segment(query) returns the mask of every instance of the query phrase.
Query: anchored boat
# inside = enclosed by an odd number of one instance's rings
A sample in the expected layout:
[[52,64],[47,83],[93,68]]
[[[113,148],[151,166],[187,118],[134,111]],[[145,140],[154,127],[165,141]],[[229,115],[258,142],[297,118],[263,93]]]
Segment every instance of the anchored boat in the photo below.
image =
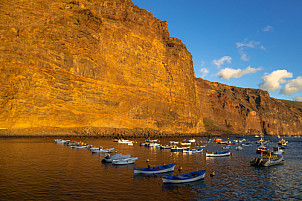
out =
[[278,154],[274,154],[271,152],[270,152],[266,154],[262,153],[261,156],[261,158],[255,158],[251,161],[250,162],[251,165],[258,166],[266,166],[264,167],[275,165],[282,164],[283,162],[283,155]]
[[162,177],[163,184],[164,183],[172,183],[172,184],[191,182],[199,180],[204,178],[205,176],[206,169],[197,171],[193,172],[190,172],[185,174],[169,176]]
[[176,164],[168,164],[166,165],[158,166],[154,167],[140,168],[134,168],[134,173],[136,174],[140,173],[145,174],[152,174],[163,173],[167,172],[174,171],[175,165]]

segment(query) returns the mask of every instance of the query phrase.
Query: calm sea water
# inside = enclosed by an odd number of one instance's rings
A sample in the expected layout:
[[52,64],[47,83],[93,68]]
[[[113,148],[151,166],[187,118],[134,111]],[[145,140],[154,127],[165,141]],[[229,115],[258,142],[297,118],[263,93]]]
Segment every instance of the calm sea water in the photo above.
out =
[[[105,148],[114,147],[117,153],[128,154],[139,158],[134,165],[117,166],[100,163],[104,155],[100,154],[93,154],[87,149],[72,149],[64,145],[55,144],[52,138],[12,139],[0,139],[0,200],[302,200],[302,138],[287,137],[289,147],[284,155],[284,164],[265,168],[257,168],[249,165],[249,161],[258,155],[254,152],[257,146],[253,143],[252,147],[246,147],[241,151],[236,151],[234,145],[231,149],[233,156],[218,158],[206,158],[204,153],[198,154],[173,153],[169,150],[164,150],[139,146],[144,139],[135,139],[138,143],[131,146],[115,143],[110,138],[92,139],[74,139]],[[164,163],[176,163],[175,174],[179,174],[202,169],[207,169],[206,175],[204,179],[196,182],[179,185],[163,185],[161,175],[153,176],[134,175],[132,167],[147,167],[147,165],[156,166]],[[207,143],[205,150],[214,151],[222,150],[221,145],[214,143]],[[271,140],[271,148],[275,145],[278,139],[274,137],[265,137],[265,140]],[[160,143],[167,144],[171,140],[181,141],[184,139],[160,139]],[[258,139],[252,137],[245,138],[253,142]],[[195,138],[199,141],[207,141],[203,138]],[[212,171],[216,173],[214,177],[209,176]],[[226,140],[233,137],[222,137]],[[182,170],[178,170],[181,165]]]

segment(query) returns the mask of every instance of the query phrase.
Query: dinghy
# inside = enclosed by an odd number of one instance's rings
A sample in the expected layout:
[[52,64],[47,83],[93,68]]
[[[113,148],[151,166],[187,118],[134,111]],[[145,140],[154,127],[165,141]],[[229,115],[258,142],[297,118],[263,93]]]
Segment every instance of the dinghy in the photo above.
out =
[[191,182],[199,180],[204,178],[206,170],[204,170],[206,169],[197,171],[193,172],[190,172],[185,174],[179,175],[168,176],[162,177],[163,184],[164,183],[171,183],[173,184]]
[[116,154],[112,156],[110,154],[106,154],[104,158],[102,160],[103,163],[112,163],[113,160],[117,160],[130,158],[131,156],[130,154],[124,155],[120,154]]
[[283,163],[283,155],[281,154],[274,154],[270,152],[268,153],[263,153],[261,154],[261,158],[255,158],[251,161],[250,162],[251,165],[258,166],[264,166],[266,167],[281,164]]
[[230,156],[231,154],[231,152],[229,151],[225,151],[221,152],[212,152],[210,153],[206,152],[206,157],[217,157]]
[[136,163],[134,162],[139,158],[136,157],[134,158],[128,158],[124,159],[112,160],[112,164],[115,165],[124,165]]
[[140,168],[134,168],[134,173],[137,174],[141,173],[144,174],[152,174],[163,173],[167,172],[174,171],[175,165],[176,164],[168,164],[166,165],[158,166],[154,167]]
[[101,147],[98,149],[92,150],[92,153],[109,153],[113,152],[114,148],[104,149]]

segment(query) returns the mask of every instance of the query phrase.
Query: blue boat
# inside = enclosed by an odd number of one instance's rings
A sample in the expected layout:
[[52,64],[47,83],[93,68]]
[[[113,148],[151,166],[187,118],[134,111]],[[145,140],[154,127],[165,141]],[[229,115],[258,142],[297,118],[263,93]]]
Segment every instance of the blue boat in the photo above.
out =
[[185,174],[179,175],[168,176],[162,177],[163,183],[173,183],[171,184],[179,183],[183,183],[196,181],[204,178],[205,176],[206,169],[197,171],[193,172],[190,172]]
[[168,164],[166,165],[158,166],[154,167],[140,168],[134,168],[134,173],[137,174],[141,173],[144,174],[152,174],[163,173],[167,172],[174,171],[175,165],[176,164]]

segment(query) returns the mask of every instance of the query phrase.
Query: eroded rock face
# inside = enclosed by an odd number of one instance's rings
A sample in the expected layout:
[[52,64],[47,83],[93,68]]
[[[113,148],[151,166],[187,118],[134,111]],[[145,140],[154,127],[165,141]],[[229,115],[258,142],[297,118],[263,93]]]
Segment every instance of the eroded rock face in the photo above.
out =
[[0,128],[16,129],[43,128],[55,127],[59,128],[80,127],[141,128],[150,128],[161,131],[172,132],[198,132],[203,131],[202,121],[199,123],[199,114],[196,104],[196,84],[191,55],[180,40],[169,36],[167,23],[155,18],[151,13],[134,5],[131,0],[89,0],[76,1],[68,0],[45,0],[41,1],[31,0],[26,1],[15,0],[0,2],[0,102]]
[[236,133],[241,134],[255,134],[278,135],[290,134],[301,135],[301,110],[302,104],[299,102],[280,100],[271,98],[267,92],[255,89],[248,89],[229,86],[223,84],[210,82],[199,78],[197,82],[198,98],[200,102],[200,106],[205,124],[206,128],[209,132]]
[[116,129],[120,129],[129,134],[142,132],[153,133],[199,133],[203,132],[214,133],[264,134],[301,134],[301,123],[302,105],[296,102],[278,100],[270,98],[268,93],[260,90],[236,88],[195,78],[191,54],[180,40],[169,36],[167,23],[156,18],[149,12],[134,5],[131,0],[26,0],[0,1],[0,134],[20,134],[24,133],[35,134],[56,132],[98,133],[97,127],[105,134],[118,133]]

